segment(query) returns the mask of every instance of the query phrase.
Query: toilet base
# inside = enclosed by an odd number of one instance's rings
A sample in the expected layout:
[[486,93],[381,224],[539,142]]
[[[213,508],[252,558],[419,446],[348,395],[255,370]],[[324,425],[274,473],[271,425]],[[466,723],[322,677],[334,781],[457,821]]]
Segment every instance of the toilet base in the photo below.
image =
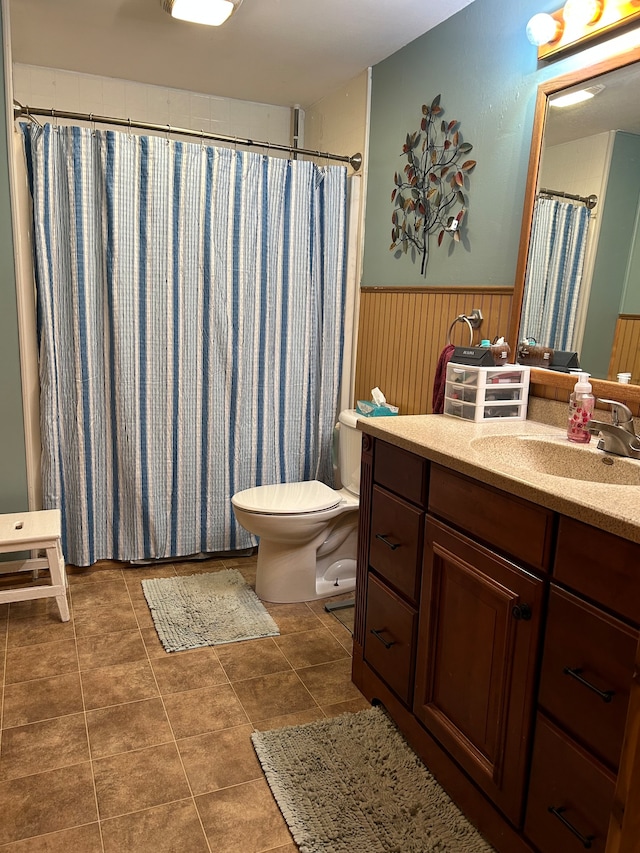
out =
[[[309,543],[303,544],[260,539],[256,575],[256,593],[261,600],[274,603],[293,603],[317,600],[354,591],[356,579],[357,511],[340,519],[332,531],[324,531]],[[339,547],[326,547],[336,545],[339,540]]]

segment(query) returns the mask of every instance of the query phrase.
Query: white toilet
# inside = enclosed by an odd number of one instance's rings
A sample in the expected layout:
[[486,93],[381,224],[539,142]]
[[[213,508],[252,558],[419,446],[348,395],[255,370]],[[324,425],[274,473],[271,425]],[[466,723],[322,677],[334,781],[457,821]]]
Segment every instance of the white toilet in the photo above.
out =
[[345,410],[339,414],[339,471],[343,488],[335,490],[318,481],[259,486],[236,493],[231,499],[237,521],[248,531],[259,537],[256,589],[259,598],[267,602],[286,603],[315,600],[351,591],[355,588],[358,515],[360,479],[361,433],[356,427],[357,417],[356,410]]

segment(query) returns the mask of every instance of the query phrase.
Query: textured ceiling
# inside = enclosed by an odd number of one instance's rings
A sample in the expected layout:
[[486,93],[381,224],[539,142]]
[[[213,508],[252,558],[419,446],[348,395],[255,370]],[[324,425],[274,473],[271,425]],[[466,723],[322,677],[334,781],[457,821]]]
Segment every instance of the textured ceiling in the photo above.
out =
[[13,61],[124,79],[276,105],[308,107],[366,69],[385,58],[469,4],[473,0],[245,0],[234,16],[220,28],[205,27],[172,19],[161,7],[161,0],[9,0]]

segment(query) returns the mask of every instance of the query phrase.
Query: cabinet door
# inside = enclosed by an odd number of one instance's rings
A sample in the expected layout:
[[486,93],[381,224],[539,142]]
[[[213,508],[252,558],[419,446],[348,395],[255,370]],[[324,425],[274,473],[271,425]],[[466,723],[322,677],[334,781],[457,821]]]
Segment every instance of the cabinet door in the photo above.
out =
[[533,687],[541,621],[542,581],[431,518],[427,521],[417,656],[414,713],[458,763],[515,825],[521,824],[523,794],[533,713]]

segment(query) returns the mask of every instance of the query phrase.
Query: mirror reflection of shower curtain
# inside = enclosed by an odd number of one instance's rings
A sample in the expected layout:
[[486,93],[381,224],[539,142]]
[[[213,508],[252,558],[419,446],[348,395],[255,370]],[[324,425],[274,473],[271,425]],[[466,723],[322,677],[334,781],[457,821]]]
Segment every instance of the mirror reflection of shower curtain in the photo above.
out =
[[39,331],[43,507],[62,509],[64,555],[71,564],[88,565],[100,559],[135,560],[244,549],[256,541],[235,522],[230,499],[234,492],[260,484],[332,478],[332,442],[342,366],[344,321],[347,195],[346,169],[152,137],[46,124],[23,127],[33,195]]
[[590,211],[584,206],[541,197],[535,203],[520,328],[520,338],[534,338],[537,342],[558,350],[575,350],[575,326],[580,297],[590,215]]

